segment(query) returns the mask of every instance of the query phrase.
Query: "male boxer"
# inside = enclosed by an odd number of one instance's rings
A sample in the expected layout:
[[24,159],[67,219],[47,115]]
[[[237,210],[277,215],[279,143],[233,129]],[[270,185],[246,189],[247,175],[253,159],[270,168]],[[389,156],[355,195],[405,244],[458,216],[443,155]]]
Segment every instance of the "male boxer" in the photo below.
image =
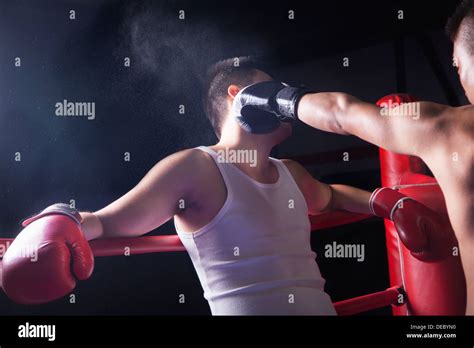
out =
[[[77,212],[64,205],[55,205],[23,223],[25,227],[3,258],[3,286],[9,296],[21,303],[38,303],[63,296],[74,288],[75,280],[87,278],[92,271],[91,251],[85,241],[100,238],[130,237],[143,235],[173,218],[178,233],[192,260],[214,315],[292,314],[305,315],[334,315],[335,311],[330,298],[324,291],[324,283],[310,245],[310,225],[307,215],[326,210],[336,209],[368,214],[372,212],[394,220],[402,239],[416,257],[426,258],[426,245],[432,243],[431,238],[443,238],[436,213],[392,190],[370,197],[371,193],[343,185],[326,185],[316,180],[298,163],[288,160],[280,161],[268,156],[272,148],[290,135],[291,124],[281,124],[273,115],[245,113],[237,103],[231,103],[243,86],[272,79],[246,59],[220,61],[210,70],[204,96],[205,109],[219,139],[216,145],[185,150],[172,155],[157,163],[137,186],[116,201],[95,213]],[[35,264],[14,256],[24,245],[40,245],[38,257],[40,262]],[[70,252],[73,258],[72,274],[70,270]],[[418,216],[426,217],[422,227]],[[255,123],[265,117],[265,122]]]
[[[340,134],[352,134],[388,150],[398,153],[417,156],[423,159],[435,176],[444,194],[450,219],[460,246],[460,253],[467,283],[467,314],[474,315],[474,107],[470,105],[461,107],[451,107],[430,102],[410,103],[394,107],[387,105],[383,109],[344,93],[312,93],[304,89],[290,87],[275,81],[270,81],[251,85],[242,90],[236,99],[244,114],[255,115],[260,111],[266,112],[269,117],[276,114],[279,121],[288,122],[297,118],[309,125],[319,129]],[[474,100],[474,0],[464,0],[448,23],[448,32],[454,44],[454,61],[458,69],[459,76],[467,97],[472,104]],[[257,127],[267,117],[251,118]]]

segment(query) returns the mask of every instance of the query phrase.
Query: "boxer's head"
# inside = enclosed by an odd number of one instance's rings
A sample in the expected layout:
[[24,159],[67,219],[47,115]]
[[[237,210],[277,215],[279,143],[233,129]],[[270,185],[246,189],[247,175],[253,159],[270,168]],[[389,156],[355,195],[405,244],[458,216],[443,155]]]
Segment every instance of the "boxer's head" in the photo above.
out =
[[463,0],[458,7],[453,15],[449,20],[447,26],[447,32],[454,44],[453,59],[457,67],[459,76],[467,97],[472,105],[474,102],[474,0]]
[[[232,133],[245,132],[237,123],[231,113],[233,97],[243,88],[251,84],[259,82],[272,80],[272,77],[264,70],[268,70],[258,62],[248,57],[239,57],[222,60],[216,63],[208,70],[204,87],[203,102],[206,114],[211,123],[218,138],[221,139],[222,132],[223,128],[230,131],[225,134]],[[275,143],[281,142],[284,139],[291,133],[291,124],[285,123],[273,132],[265,135]]]

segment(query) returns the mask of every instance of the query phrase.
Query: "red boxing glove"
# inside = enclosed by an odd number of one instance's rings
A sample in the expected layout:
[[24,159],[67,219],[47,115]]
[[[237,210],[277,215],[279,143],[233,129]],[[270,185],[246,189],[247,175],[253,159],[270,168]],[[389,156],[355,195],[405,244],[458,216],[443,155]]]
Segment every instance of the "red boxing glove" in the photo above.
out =
[[71,292],[75,287],[76,279],[83,280],[89,278],[94,268],[94,259],[92,251],[80,228],[80,215],[65,204],[57,204],[48,208],[38,215],[23,222],[24,228],[8,249],[3,258],[3,288],[8,297],[17,303],[26,304],[38,304],[48,302],[64,296]]
[[451,251],[452,239],[448,232],[444,223],[437,213],[411,198],[400,193],[392,189],[384,187],[376,189],[372,194],[369,201],[370,208],[374,215],[393,221],[400,239],[414,257],[422,261],[431,262],[438,261],[447,257]]

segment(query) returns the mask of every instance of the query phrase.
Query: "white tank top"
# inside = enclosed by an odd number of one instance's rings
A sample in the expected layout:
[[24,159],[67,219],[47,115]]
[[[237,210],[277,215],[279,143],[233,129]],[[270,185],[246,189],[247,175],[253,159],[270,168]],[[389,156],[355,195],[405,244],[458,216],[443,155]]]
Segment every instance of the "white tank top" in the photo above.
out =
[[325,280],[321,276],[319,268],[315,260],[316,254],[311,250],[310,237],[311,232],[307,205],[303,196],[289,171],[281,161],[270,157],[271,162],[277,167],[279,175],[278,182],[270,184],[259,183],[232,164],[219,162],[217,153],[206,147],[197,147],[213,158],[222,176],[227,189],[227,197],[225,203],[217,214],[208,224],[196,231],[182,231],[175,225],[178,234],[191,258],[213,315],[336,315],[335,310],[329,296],[324,291]]

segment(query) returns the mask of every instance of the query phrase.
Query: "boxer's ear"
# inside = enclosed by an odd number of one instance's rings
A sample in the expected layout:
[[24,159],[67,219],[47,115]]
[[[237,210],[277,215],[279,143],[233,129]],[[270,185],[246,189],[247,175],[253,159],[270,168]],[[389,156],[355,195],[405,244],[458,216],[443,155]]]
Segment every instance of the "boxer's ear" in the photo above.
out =
[[240,88],[236,85],[231,84],[228,88],[227,92],[229,96],[233,99],[238,93],[240,90]]

